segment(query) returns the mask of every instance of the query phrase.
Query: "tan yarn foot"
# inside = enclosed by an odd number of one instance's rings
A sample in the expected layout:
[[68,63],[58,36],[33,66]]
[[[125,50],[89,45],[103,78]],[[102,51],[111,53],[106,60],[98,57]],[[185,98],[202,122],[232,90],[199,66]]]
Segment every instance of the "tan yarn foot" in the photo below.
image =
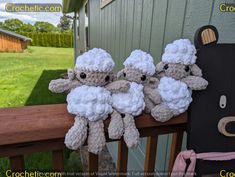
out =
[[167,106],[165,105],[159,105],[155,106],[151,111],[151,115],[155,118],[154,119],[161,122],[165,122],[172,118],[174,115],[173,111]]
[[126,143],[128,148],[133,148],[138,146],[139,140],[139,135],[140,137],[139,133],[138,129],[137,129],[135,124],[134,117],[132,115],[126,114],[126,115],[123,120],[124,122],[124,140]]
[[104,148],[106,143],[106,141],[104,131],[104,127],[103,120],[99,120],[97,121],[93,121],[95,122],[90,121],[89,124],[89,128],[88,143],[88,151],[93,153],[96,154],[100,153]]
[[88,120],[84,118],[77,116],[76,115],[74,125],[70,128],[65,137],[65,141],[64,142],[65,144],[69,149],[76,150],[81,146],[83,145],[87,137],[87,126]]
[[123,134],[124,128],[123,120],[120,114],[116,111],[114,111],[111,116],[111,119],[108,129],[109,138],[112,139],[119,139],[121,138]]
[[145,113],[148,113],[149,114],[154,107],[156,105],[145,95],[144,99],[145,103],[145,111],[144,109]]

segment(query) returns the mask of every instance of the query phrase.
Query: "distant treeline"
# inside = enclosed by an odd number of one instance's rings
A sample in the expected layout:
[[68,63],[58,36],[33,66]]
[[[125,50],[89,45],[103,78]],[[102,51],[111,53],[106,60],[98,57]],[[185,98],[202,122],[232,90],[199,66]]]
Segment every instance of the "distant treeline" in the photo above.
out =
[[73,37],[72,33],[49,33],[31,32],[19,32],[17,33],[28,37],[32,39],[32,42],[30,42],[30,45],[35,46],[53,47],[71,48],[73,47]]

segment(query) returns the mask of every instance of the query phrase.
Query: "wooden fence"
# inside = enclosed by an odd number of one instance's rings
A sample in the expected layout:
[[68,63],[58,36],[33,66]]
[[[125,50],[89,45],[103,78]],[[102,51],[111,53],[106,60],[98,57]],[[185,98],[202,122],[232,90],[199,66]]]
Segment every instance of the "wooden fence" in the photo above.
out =
[[[0,109],[0,140],[0,157],[10,157],[10,164],[13,171],[24,171],[24,155],[44,151],[52,151],[53,156],[52,157],[53,167],[55,171],[59,172],[64,170],[63,159],[64,137],[69,128],[73,125],[74,120],[72,115],[68,114],[65,104],[57,104],[55,105],[31,106],[16,108],[6,108]],[[140,137],[147,137],[145,164],[144,171],[150,173],[154,171],[156,157],[157,145],[158,136],[163,134],[174,133],[171,148],[169,166],[169,171],[172,169],[173,163],[176,156],[181,149],[183,134],[186,127],[187,119],[187,113],[183,113],[177,117],[170,120],[170,121],[163,123],[155,121],[150,115],[144,114],[136,118],[136,125],[140,133]],[[118,177],[124,176],[127,171],[128,153],[128,149],[123,139],[115,141],[119,141],[118,146],[117,175]],[[98,156],[89,152],[89,171],[90,176],[96,176],[98,171]],[[110,119],[105,120],[105,131],[107,135],[107,129]],[[107,136],[107,142],[113,141],[115,140],[110,140]]]

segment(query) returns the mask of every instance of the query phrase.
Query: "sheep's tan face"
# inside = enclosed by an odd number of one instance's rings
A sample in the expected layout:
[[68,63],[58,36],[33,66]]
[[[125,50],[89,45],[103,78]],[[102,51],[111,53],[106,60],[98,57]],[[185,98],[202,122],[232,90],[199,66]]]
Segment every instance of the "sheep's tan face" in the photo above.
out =
[[160,63],[157,67],[157,71],[159,76],[162,77],[164,76],[171,77],[177,80],[181,80],[181,79],[190,75],[191,75],[191,67],[192,67],[191,65],[187,65],[171,63],[162,63],[164,62]]
[[85,85],[92,86],[103,86],[113,81],[114,79],[114,74],[111,72],[99,72],[80,70],[75,70],[75,74],[77,79],[82,83]]
[[147,83],[147,81],[149,78],[149,76],[145,74],[141,71],[137,69],[128,67],[124,69],[123,72],[123,77],[127,79],[125,80],[127,80],[131,82],[135,82],[141,84]]

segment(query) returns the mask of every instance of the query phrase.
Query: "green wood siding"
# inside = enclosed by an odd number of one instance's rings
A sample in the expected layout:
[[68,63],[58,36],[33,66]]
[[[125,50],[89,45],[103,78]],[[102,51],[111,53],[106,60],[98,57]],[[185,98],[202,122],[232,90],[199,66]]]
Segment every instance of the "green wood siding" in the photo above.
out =
[[[219,11],[219,4],[225,2],[235,3],[235,0],[115,0],[100,10],[100,0],[90,0],[89,3],[90,13],[89,17],[90,39],[91,48],[96,47],[100,47],[106,49],[113,57],[116,63],[116,71],[122,68],[122,64],[125,59],[133,49],[140,48],[152,54],[156,63],[159,61],[162,53],[166,44],[178,38],[189,38],[193,43],[194,32],[200,27],[204,25],[211,24],[216,26],[220,34],[219,42],[234,43],[235,41],[235,35],[234,31],[235,27],[235,12],[225,13]],[[168,154],[170,146],[171,135],[165,135],[159,137],[158,147],[157,170],[165,170],[167,167]],[[136,150],[131,150],[129,164],[129,169],[142,169],[143,162],[145,150],[145,140],[142,140],[138,149]],[[116,159],[116,144],[108,146],[113,155],[114,159]]]

